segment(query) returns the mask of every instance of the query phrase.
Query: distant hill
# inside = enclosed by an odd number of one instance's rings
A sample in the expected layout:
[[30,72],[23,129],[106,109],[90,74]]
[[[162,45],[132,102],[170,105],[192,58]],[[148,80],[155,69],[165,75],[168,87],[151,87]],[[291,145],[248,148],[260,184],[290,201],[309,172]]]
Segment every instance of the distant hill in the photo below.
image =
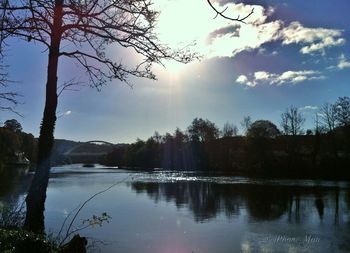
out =
[[58,165],[65,164],[65,158],[63,154],[75,146],[79,145],[83,142],[72,141],[72,140],[59,139],[55,139],[54,148],[53,146],[52,155],[52,165]]
[[[85,143],[85,142],[76,141],[61,139],[56,139],[52,153],[52,165],[60,165],[69,163],[71,161],[68,161],[64,154],[68,151],[77,146],[80,146],[73,152],[78,153],[85,153],[83,152],[92,153],[97,153],[104,152],[111,149],[112,148],[108,145],[104,144],[100,144],[88,143],[85,145],[81,145]],[[125,146],[129,144],[117,144],[113,147],[115,148],[119,148]],[[83,162],[85,161],[80,161]]]

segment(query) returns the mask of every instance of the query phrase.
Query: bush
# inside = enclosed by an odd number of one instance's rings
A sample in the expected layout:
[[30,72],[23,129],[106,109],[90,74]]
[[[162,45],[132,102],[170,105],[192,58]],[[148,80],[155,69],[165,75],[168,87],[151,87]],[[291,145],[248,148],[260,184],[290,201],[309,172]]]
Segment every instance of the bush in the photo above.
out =
[[46,239],[45,235],[39,235],[26,231],[19,229],[0,229],[0,246],[1,252],[12,253],[19,253],[26,252],[41,253],[58,252],[55,244]]

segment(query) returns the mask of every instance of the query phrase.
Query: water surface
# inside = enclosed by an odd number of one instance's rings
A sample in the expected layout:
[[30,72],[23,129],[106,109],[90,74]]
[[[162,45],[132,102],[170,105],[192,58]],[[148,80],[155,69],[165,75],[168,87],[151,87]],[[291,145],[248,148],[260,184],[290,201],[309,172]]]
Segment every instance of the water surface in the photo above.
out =
[[83,230],[81,234],[90,238],[96,248],[91,251],[134,253],[193,253],[272,252],[333,252],[350,252],[350,195],[349,184],[345,182],[298,180],[268,180],[221,176],[210,176],[202,173],[161,171],[149,172],[130,172],[121,170],[97,167],[93,168],[82,168],[79,164],[52,168],[47,196],[45,222],[47,231],[57,234],[65,218],[68,214],[92,195],[118,182],[113,188],[91,200],[83,209],[74,223],[73,228],[81,225],[82,221],[105,212],[112,217],[108,223]]

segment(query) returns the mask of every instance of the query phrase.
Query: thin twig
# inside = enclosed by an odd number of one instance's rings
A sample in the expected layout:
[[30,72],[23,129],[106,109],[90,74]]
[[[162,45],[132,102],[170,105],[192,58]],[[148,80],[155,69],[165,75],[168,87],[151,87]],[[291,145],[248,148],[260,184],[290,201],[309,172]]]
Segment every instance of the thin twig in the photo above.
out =
[[[78,215],[87,203],[91,201],[92,199],[101,194],[106,192],[117,185],[122,183],[124,182],[131,177],[130,173],[127,177],[120,181],[118,181],[105,189],[94,194],[90,197],[82,204],[81,204],[79,208],[76,212],[67,229],[65,237],[60,243],[59,246],[61,246],[72,233],[71,230],[71,228]],[[77,208],[73,209],[76,210]],[[66,222],[65,220],[64,223]]]

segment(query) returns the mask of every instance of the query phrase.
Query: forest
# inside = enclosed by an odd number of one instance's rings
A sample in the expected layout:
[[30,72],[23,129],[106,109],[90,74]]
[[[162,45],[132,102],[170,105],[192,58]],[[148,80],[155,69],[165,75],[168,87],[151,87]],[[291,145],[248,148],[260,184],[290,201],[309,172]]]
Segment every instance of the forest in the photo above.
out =
[[275,124],[268,120],[257,120],[253,122],[249,116],[245,117],[241,123],[241,127],[245,129],[244,136],[238,134],[238,127],[227,122],[221,130],[212,121],[199,118],[195,118],[185,132],[177,128],[173,134],[167,133],[162,136],[157,132],[145,141],[139,139],[134,143],[114,149],[105,159],[104,164],[128,168],[141,169],[160,168],[172,170],[191,170],[226,173],[231,174],[258,177],[318,178],[337,179],[350,179],[350,173],[347,165],[350,161],[350,98],[341,96],[334,104],[325,103],[315,115],[315,128],[304,131],[303,126],[305,119],[299,109],[293,106],[289,107],[281,116],[281,131]]
[[[341,96],[334,104],[324,104],[315,115],[315,125],[314,129],[303,130],[305,119],[301,111],[292,105],[281,114],[280,128],[268,120],[259,120],[253,121],[248,115],[240,123],[243,134],[239,134],[239,128],[234,124],[227,122],[221,129],[214,123],[207,119],[195,118],[184,132],[177,127],[173,134],[167,133],[161,136],[157,131],[145,141],[138,138],[135,143],[118,145],[109,153],[100,159],[100,163],[109,166],[117,166],[128,169],[149,169],[160,168],[168,170],[189,170],[257,177],[308,178],[349,179],[350,173],[346,166],[350,161],[350,98]],[[0,129],[1,148],[0,155],[0,165],[2,176],[9,171],[8,165],[18,159],[18,154],[22,154],[29,159],[31,166],[35,165],[37,149],[37,140],[32,134],[23,132],[21,124],[14,119],[6,121]],[[73,147],[77,142],[56,139],[53,154],[53,160],[56,165],[65,164],[66,160],[63,153],[69,148]]]

